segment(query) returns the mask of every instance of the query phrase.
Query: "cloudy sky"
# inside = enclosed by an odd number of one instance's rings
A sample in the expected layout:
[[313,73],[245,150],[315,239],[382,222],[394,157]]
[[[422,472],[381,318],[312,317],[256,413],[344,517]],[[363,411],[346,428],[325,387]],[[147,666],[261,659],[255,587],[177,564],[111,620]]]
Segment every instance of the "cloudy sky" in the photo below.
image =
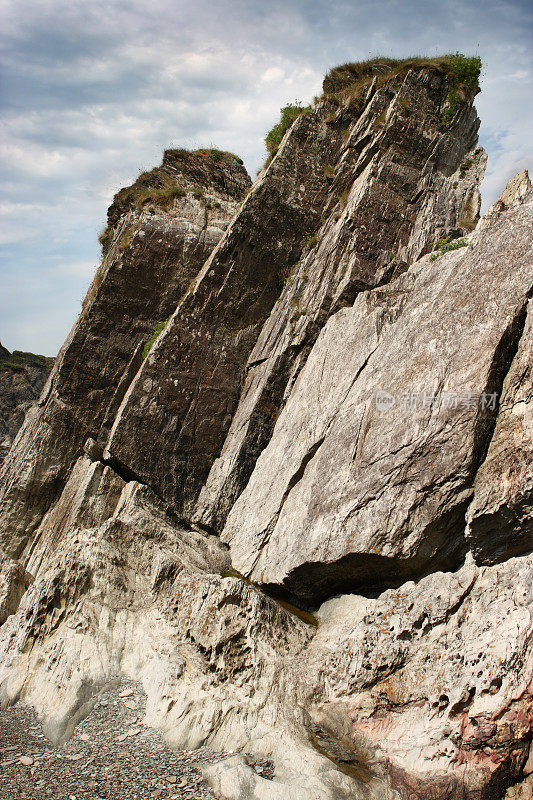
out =
[[381,54],[399,57],[455,51],[481,55],[484,62],[483,83],[476,103],[482,120],[481,141],[489,153],[489,168],[483,187],[485,205],[496,197],[509,177],[522,167],[533,167],[533,126],[532,11],[527,0],[282,0],[148,0],[0,0],[3,56],[2,103],[3,108],[1,209],[0,340],[6,347],[54,355],[80,310],[80,302],[100,256],[96,237],[104,225],[107,206],[117,189],[132,182],[140,171],[159,164],[165,146],[216,146],[241,154],[252,177],[265,157],[263,135],[275,123],[281,105],[296,99],[307,101],[320,91],[323,74],[333,65]]

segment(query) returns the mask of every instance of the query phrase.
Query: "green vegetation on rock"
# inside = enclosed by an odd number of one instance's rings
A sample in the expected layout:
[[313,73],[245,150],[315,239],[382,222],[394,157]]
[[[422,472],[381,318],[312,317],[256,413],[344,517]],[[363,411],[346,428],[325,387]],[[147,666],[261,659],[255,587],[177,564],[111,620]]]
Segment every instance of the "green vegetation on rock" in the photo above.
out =
[[447,75],[449,87],[443,112],[441,125],[444,129],[450,124],[459,106],[466,98],[467,94],[477,91],[482,65],[481,59],[477,56],[468,56],[458,52],[431,58],[418,56],[402,59],[394,59],[378,56],[364,61],[344,64],[334,68],[326,75],[323,84],[324,96],[338,103],[361,98],[364,92],[374,79],[379,87],[393,78],[404,75],[410,70],[428,69]]
[[139,210],[149,202],[162,208],[167,208],[172,204],[175,199],[186,196],[187,192],[183,187],[175,184],[169,176],[163,186],[158,188],[148,188],[141,190],[137,193],[136,202],[137,209]]
[[145,345],[143,351],[143,359],[146,359],[150,352],[156,340],[163,330],[165,329],[171,318],[171,316],[166,319],[166,320],[159,322],[156,326],[152,335]]
[[243,160],[235,154],[229,151],[225,151],[215,148],[201,148],[191,152],[209,158],[215,162],[223,160],[225,158],[231,158],[236,160],[239,164],[243,164]]
[[443,113],[441,127],[446,127],[451,121],[460,103],[465,100],[466,92],[477,91],[482,64],[480,57],[468,57],[458,52],[449,57],[450,88],[446,100],[446,107]]
[[23,371],[25,367],[45,367],[50,370],[54,362],[54,358],[22,351],[15,350],[6,358],[0,361],[1,366],[9,368],[14,371]]
[[312,106],[303,106],[299,101],[295,101],[295,103],[284,106],[280,112],[280,120],[267,134],[265,138],[265,142],[269,155],[270,160],[275,155],[286,132],[292,125],[295,120],[302,114],[310,113]]
[[388,57],[378,56],[364,61],[348,63],[335,67],[328,72],[323,83],[323,91],[325,95],[335,94],[348,89],[353,89],[360,85],[368,85],[375,77],[379,85],[396,76],[405,74],[412,69],[418,70],[427,68],[450,75],[456,85],[463,84],[471,88],[476,88],[482,66],[480,57],[469,57],[457,52],[435,57],[414,56],[403,59],[393,59]]
[[452,240],[449,236],[442,238],[433,244],[434,251],[430,257],[430,261],[434,261],[442,254],[468,246],[468,242],[464,239],[458,239]]

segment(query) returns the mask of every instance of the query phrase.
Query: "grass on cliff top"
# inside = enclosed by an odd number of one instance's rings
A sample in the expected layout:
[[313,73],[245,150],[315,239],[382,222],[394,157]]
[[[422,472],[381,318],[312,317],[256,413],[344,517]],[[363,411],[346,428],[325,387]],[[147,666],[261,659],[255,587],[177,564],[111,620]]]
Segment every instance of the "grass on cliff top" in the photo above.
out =
[[185,148],[169,148],[164,151],[164,157],[195,155],[201,156],[216,162],[220,161],[226,158],[234,159],[238,164],[243,164],[243,160],[235,154],[229,151],[224,151],[217,148],[202,148],[194,150],[189,150]]
[[[163,166],[141,172],[134,183],[130,186],[122,189],[114,195],[113,205],[126,209],[134,209],[139,211],[148,205],[153,211],[157,207],[163,209],[169,209],[173,204],[175,200],[186,196],[187,191],[184,187],[177,184],[175,179],[164,168],[166,162],[181,158],[189,157],[204,160],[209,164],[220,162],[230,159],[242,165],[242,158],[230,152],[211,147],[192,150],[188,150],[184,148],[169,148],[164,151]],[[112,241],[114,232],[112,224],[108,224],[98,237],[104,255],[106,254]],[[203,198],[203,191],[200,186],[192,189],[194,197],[198,199]],[[194,167],[198,168],[198,160],[192,164],[194,174]]]
[[0,362],[1,367],[7,367],[15,371],[22,371],[27,366],[36,366],[45,367],[50,370],[54,362],[54,358],[22,351],[13,351],[8,358],[5,359]]
[[369,84],[376,76],[379,83],[383,83],[396,76],[405,74],[412,69],[419,69],[430,68],[450,76],[451,89],[461,86],[470,89],[477,89],[482,66],[481,59],[477,56],[468,56],[458,52],[434,57],[415,56],[403,59],[396,59],[380,56],[374,57],[365,61],[349,63],[335,67],[327,73],[323,83],[323,90],[325,95],[338,93],[348,89],[353,89]]
[[[417,56],[401,59],[395,59],[378,56],[365,61],[349,63],[338,66],[329,71],[323,82],[323,96],[335,97],[358,94],[376,78],[378,84],[382,85],[394,77],[405,74],[412,69],[430,68],[449,76],[449,90],[447,100],[447,108],[444,113],[443,123],[447,124],[453,116],[456,108],[461,99],[461,90],[477,90],[482,66],[481,58],[467,55],[457,52],[432,58]],[[285,134],[298,116],[311,112],[311,106],[303,106],[299,100],[280,109],[280,121],[266,134],[265,142],[269,155],[265,164],[265,168],[275,155]]]

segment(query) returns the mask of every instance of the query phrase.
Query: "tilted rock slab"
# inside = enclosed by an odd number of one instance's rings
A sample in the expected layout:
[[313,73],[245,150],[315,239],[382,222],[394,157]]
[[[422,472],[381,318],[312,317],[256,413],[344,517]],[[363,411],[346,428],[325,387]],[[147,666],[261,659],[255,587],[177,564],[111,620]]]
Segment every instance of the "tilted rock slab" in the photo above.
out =
[[[475,225],[479,203],[478,182],[485,167],[485,153],[476,147],[479,122],[471,101],[465,102],[449,130],[441,127],[442,107],[448,91],[447,77],[429,70],[414,70],[379,87],[369,86],[363,101],[340,109],[327,97],[297,119],[272,162],[254,185],[236,217],[130,387],[115,421],[105,456],[117,468],[148,484],[182,515],[209,529],[221,530],[229,508],[244,487],[258,455],[269,439],[287,384],[294,380],[327,317],[340,307],[351,304],[359,291],[388,281],[397,269],[401,270],[443,233],[460,231],[466,216]],[[206,480],[208,484],[196,508],[196,501]]]
[[[469,508],[467,535],[470,547],[480,563],[494,563],[516,555],[531,552],[533,547],[533,307],[531,299],[528,304],[527,316],[518,351],[504,381],[497,423],[486,458],[476,476],[474,487],[474,498]],[[484,220],[483,226],[489,225],[492,213],[496,214],[506,207],[519,204],[531,189],[529,177],[525,171],[512,178],[500,199]]]
[[[107,434],[126,391],[142,362],[144,349],[158,324],[166,321],[224,231],[250,184],[246,171],[234,156],[226,156],[220,161],[190,153],[167,151],[162,167],[139,179],[141,183],[119,193],[109,212],[110,244],[84,301],[84,308],[62,349],[38,404],[30,410],[0,474],[0,544],[16,558],[22,553],[44,514],[60,493],[77,458],[82,454],[85,441],[90,437],[105,444]],[[156,206],[135,204],[135,198],[141,198],[146,183],[159,181],[163,174],[172,185],[181,187],[184,193],[165,209]]]
[[479,208],[479,182],[485,170],[486,154],[476,146],[479,121],[471,103],[466,104],[450,130],[443,131],[439,123],[446,81],[432,73],[411,71],[404,77],[369,90],[354,123],[344,107],[327,120],[332,132],[339,126],[346,131],[344,144],[334,168],[329,164],[331,187],[329,200],[315,246],[307,250],[284,277],[285,286],[248,359],[239,403],[219,458],[215,461],[192,517],[196,522],[220,531],[235,500],[246,485],[260,453],[270,439],[277,418],[318,335],[328,318],[342,307],[351,305],[359,292],[384,284],[427,251],[442,236],[463,231],[461,225],[475,225]]
[[504,380],[519,346],[533,282],[533,194],[530,190],[524,203],[497,215],[467,245],[431,261],[427,256],[386,287],[359,295],[353,306],[335,314],[321,333],[276,424],[271,441],[260,456],[248,484],[231,511],[221,539],[229,543],[234,567],[255,581],[313,604],[340,590],[374,589],[437,569],[453,569],[460,563],[467,549],[464,533],[466,508],[472,498],[474,478],[490,443]]
[[194,284],[178,306],[166,329],[132,383],[117,414],[104,457],[121,470],[127,470],[137,479],[149,485],[181,515],[188,519],[215,457],[219,455],[239,398],[245,365],[263,324],[280,293],[280,284],[289,267],[298,261],[305,241],[318,229],[330,187],[325,171],[328,164],[335,161],[342,146],[342,132],[327,126],[323,113],[315,112],[299,116],[278,155],[254,185],[220,243],[207,261]]
[[533,304],[529,299],[526,323],[517,354],[505,379],[496,427],[486,458],[476,476],[473,501],[469,507],[467,536],[469,545],[480,563],[494,563],[533,550],[533,368],[532,364],[533,344]]

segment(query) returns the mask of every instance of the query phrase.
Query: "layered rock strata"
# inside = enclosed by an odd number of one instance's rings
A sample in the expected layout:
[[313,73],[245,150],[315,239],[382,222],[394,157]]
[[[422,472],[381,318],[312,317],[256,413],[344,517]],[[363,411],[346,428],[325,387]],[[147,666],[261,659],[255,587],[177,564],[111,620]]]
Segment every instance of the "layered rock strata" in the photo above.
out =
[[[4,706],[21,699],[37,708],[49,738],[62,742],[92,706],[101,688],[125,675],[142,681],[148,696],[146,723],[161,727],[174,747],[208,744],[238,753],[205,773],[222,800],[487,800],[526,797],[533,768],[531,449],[531,306],[533,290],[533,191],[526,172],[518,176],[476,227],[485,154],[478,146],[473,95],[440,65],[413,63],[401,71],[382,63],[376,77],[346,85],[356,66],[333,71],[315,108],[299,116],[240,207],[249,180],[235,157],[213,151],[167,153],[162,166],[117,195],[109,213],[103,267],[44,393],[17,439],[2,474],[2,559],[0,563],[0,700]],[[274,780],[257,775],[246,753],[274,759]],[[204,220],[217,210],[219,225],[194,228],[200,210]]]
[[82,454],[85,441],[90,437],[103,444],[130,383],[137,372],[156,333],[161,330],[214,246],[218,243],[251,183],[238,157],[225,153],[214,159],[207,150],[199,153],[167,150],[161,168],[142,174],[133,186],[118,193],[110,209],[104,241],[105,255],[85,298],[83,310],[62,349],[38,404],[31,410],[0,477],[0,542],[15,557],[22,553],[36,527],[65,484],[75,459]]

